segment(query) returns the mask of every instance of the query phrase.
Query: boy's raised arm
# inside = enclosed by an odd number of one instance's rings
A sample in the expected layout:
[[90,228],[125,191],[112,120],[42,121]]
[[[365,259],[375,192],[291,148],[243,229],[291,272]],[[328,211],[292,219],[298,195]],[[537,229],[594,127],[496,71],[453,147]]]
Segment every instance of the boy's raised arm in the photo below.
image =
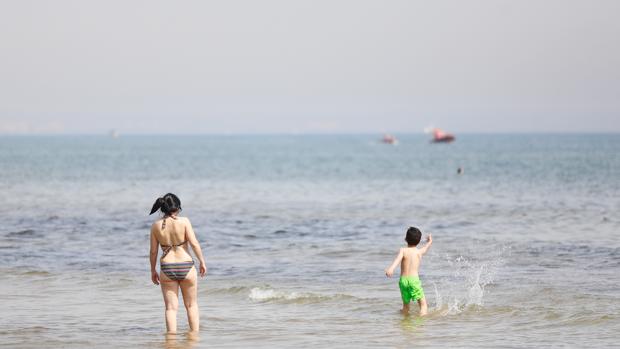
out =
[[401,261],[403,257],[403,250],[401,247],[398,254],[390,266],[386,269],[385,268],[385,273],[387,277],[391,277],[393,274],[394,270],[396,267]]
[[427,239],[427,241],[426,245],[419,250],[422,255],[426,254],[426,253],[431,246],[432,244],[432,234],[428,234]]

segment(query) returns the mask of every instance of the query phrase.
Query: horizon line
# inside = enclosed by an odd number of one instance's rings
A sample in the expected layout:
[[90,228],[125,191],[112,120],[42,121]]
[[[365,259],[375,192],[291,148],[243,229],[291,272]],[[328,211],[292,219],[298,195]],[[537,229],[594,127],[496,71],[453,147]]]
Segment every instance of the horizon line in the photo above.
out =
[[[115,134],[117,137],[134,136],[342,136],[369,135],[378,136],[387,134],[396,135],[430,135],[429,133],[423,132],[372,132],[368,131],[356,132],[255,132],[171,132],[167,133],[133,132],[123,133],[115,130],[104,132],[17,132],[13,133],[9,132],[0,132],[0,136],[90,136],[113,137]],[[449,132],[457,136],[462,135],[542,135],[546,134],[555,135],[616,135],[620,134],[620,130],[616,131],[551,131],[546,130],[542,131],[499,131],[495,132],[487,131],[475,131]]]

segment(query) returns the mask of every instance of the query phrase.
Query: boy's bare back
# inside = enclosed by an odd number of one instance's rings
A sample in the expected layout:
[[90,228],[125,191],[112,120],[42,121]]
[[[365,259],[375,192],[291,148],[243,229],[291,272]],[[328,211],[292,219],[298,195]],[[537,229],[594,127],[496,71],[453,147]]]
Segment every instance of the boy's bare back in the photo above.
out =
[[401,262],[401,276],[418,276],[418,272],[421,260],[421,255],[417,247],[402,247],[401,250],[403,256]]
[[411,246],[400,248],[400,250],[392,265],[385,270],[387,276],[391,277],[395,268],[400,264],[400,276],[418,276],[420,266],[422,257],[428,250],[432,244],[432,236],[430,233],[427,237],[427,244],[421,248],[417,248],[417,246]]

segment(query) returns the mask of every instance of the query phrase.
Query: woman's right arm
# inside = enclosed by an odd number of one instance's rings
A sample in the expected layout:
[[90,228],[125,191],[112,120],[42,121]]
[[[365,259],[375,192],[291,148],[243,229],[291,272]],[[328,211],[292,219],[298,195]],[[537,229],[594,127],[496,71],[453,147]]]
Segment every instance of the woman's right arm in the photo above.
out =
[[150,257],[151,275],[152,281],[155,285],[159,285],[159,275],[156,270],[158,251],[159,245],[154,233],[154,225],[151,229],[150,240]]
[[195,235],[191,222],[187,218],[187,223],[186,230],[187,238],[191,246],[194,253],[199,260],[200,264],[200,274],[203,278],[206,275],[207,271],[206,263],[199,243]]

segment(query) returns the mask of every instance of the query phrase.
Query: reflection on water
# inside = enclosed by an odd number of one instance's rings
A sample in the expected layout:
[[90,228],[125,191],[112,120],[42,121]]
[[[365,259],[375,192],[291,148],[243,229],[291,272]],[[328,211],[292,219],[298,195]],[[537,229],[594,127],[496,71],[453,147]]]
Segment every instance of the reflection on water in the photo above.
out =
[[412,333],[421,334],[424,330],[423,326],[427,318],[412,314],[407,315],[403,315],[401,322],[400,320],[400,325],[404,333],[410,334]]
[[164,347],[166,349],[190,349],[195,347],[200,341],[200,334],[196,331],[191,331],[181,334],[165,334]]

